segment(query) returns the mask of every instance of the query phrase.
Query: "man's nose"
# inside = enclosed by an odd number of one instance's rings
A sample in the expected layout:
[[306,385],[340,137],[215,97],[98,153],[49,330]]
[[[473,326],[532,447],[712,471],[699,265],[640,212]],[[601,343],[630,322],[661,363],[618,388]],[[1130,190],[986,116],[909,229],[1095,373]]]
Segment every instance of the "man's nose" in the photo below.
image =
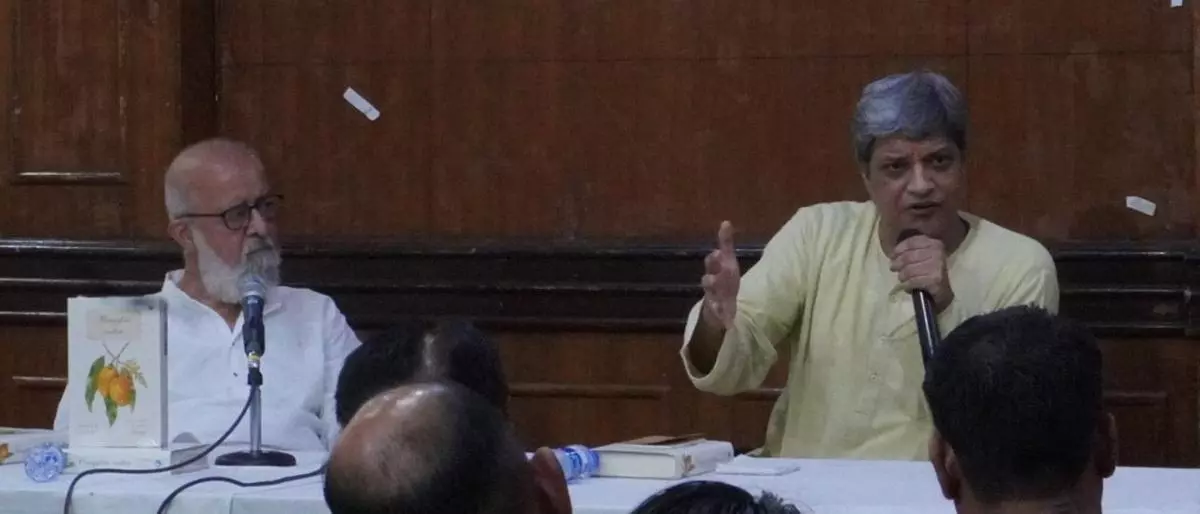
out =
[[268,235],[268,221],[263,217],[257,208],[251,210],[250,220],[247,226],[247,235],[252,235],[264,237]]
[[922,164],[918,163],[913,168],[911,178],[908,183],[907,190],[911,193],[918,195],[923,195],[927,194],[933,190],[934,184],[929,175],[930,169]]

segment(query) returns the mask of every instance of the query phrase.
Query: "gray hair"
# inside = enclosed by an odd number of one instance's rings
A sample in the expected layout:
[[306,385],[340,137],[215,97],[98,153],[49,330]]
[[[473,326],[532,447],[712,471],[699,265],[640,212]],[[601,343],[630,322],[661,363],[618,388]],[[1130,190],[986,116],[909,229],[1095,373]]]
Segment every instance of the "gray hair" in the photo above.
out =
[[944,76],[930,71],[919,71],[902,74],[890,75],[869,84],[864,88],[856,109],[852,125],[853,145],[856,159],[862,165],[869,163],[877,139],[899,135],[915,140],[922,140],[934,137],[945,137],[957,146],[960,152],[965,152],[968,119],[966,105],[960,91]]

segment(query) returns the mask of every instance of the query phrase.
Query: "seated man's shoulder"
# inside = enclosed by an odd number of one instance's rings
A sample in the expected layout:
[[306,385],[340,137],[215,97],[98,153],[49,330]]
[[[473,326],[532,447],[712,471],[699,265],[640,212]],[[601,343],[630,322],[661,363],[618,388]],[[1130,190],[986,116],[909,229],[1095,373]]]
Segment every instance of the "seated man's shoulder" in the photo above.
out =
[[877,215],[877,211],[873,203],[869,202],[840,201],[813,204],[802,207],[796,211],[788,223],[795,228],[803,228],[807,231],[818,233],[829,233],[842,234],[848,229],[857,225],[869,226],[873,224]]
[[980,217],[977,226],[980,233],[975,237],[979,254],[1003,260],[1009,268],[1013,266],[1048,271],[1054,272],[1055,266],[1052,255],[1042,243],[1031,237],[1012,230]]
[[862,218],[874,218],[877,212],[873,202],[842,201],[811,204],[803,207],[796,211],[794,218],[799,218],[807,220],[822,222],[845,222],[852,221]]
[[277,286],[272,292],[279,303],[289,309],[295,309],[309,315],[317,316],[329,309],[336,311],[337,308],[332,298],[326,295],[310,289],[285,286]]

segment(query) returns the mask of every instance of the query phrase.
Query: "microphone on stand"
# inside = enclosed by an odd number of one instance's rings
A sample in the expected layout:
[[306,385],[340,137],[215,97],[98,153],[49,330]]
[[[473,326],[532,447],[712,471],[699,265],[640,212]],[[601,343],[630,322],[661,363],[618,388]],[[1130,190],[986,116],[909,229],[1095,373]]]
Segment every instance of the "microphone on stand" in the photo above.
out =
[[297,465],[295,457],[287,453],[275,451],[265,451],[261,449],[261,427],[262,423],[261,392],[262,376],[260,366],[262,357],[265,352],[265,335],[263,315],[267,288],[266,283],[260,275],[253,273],[245,273],[240,277],[238,285],[241,298],[243,324],[242,329],[243,342],[248,362],[247,382],[250,387],[250,447],[248,451],[235,452],[222,455],[215,460],[215,464],[221,466],[260,466],[285,467]]
[[[931,295],[926,291],[917,289],[911,292],[923,364],[927,366],[940,342],[940,333],[937,326],[936,313],[934,309]],[[906,229],[899,234],[897,244],[913,236],[922,235],[917,229]]]
[[266,294],[266,284],[259,274],[251,273],[246,273],[241,276],[238,286],[241,297],[243,320],[242,336],[244,345],[248,358],[257,361],[265,352],[265,342],[263,324],[263,313]]

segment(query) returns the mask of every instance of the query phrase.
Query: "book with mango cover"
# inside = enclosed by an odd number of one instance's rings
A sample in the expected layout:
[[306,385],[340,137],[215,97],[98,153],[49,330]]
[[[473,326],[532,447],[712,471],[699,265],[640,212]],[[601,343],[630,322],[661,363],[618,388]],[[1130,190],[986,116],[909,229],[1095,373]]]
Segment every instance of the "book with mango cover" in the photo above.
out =
[[166,305],[162,298],[152,295],[137,297],[77,297],[68,299],[68,359],[69,447],[129,447],[162,448],[167,446]]

